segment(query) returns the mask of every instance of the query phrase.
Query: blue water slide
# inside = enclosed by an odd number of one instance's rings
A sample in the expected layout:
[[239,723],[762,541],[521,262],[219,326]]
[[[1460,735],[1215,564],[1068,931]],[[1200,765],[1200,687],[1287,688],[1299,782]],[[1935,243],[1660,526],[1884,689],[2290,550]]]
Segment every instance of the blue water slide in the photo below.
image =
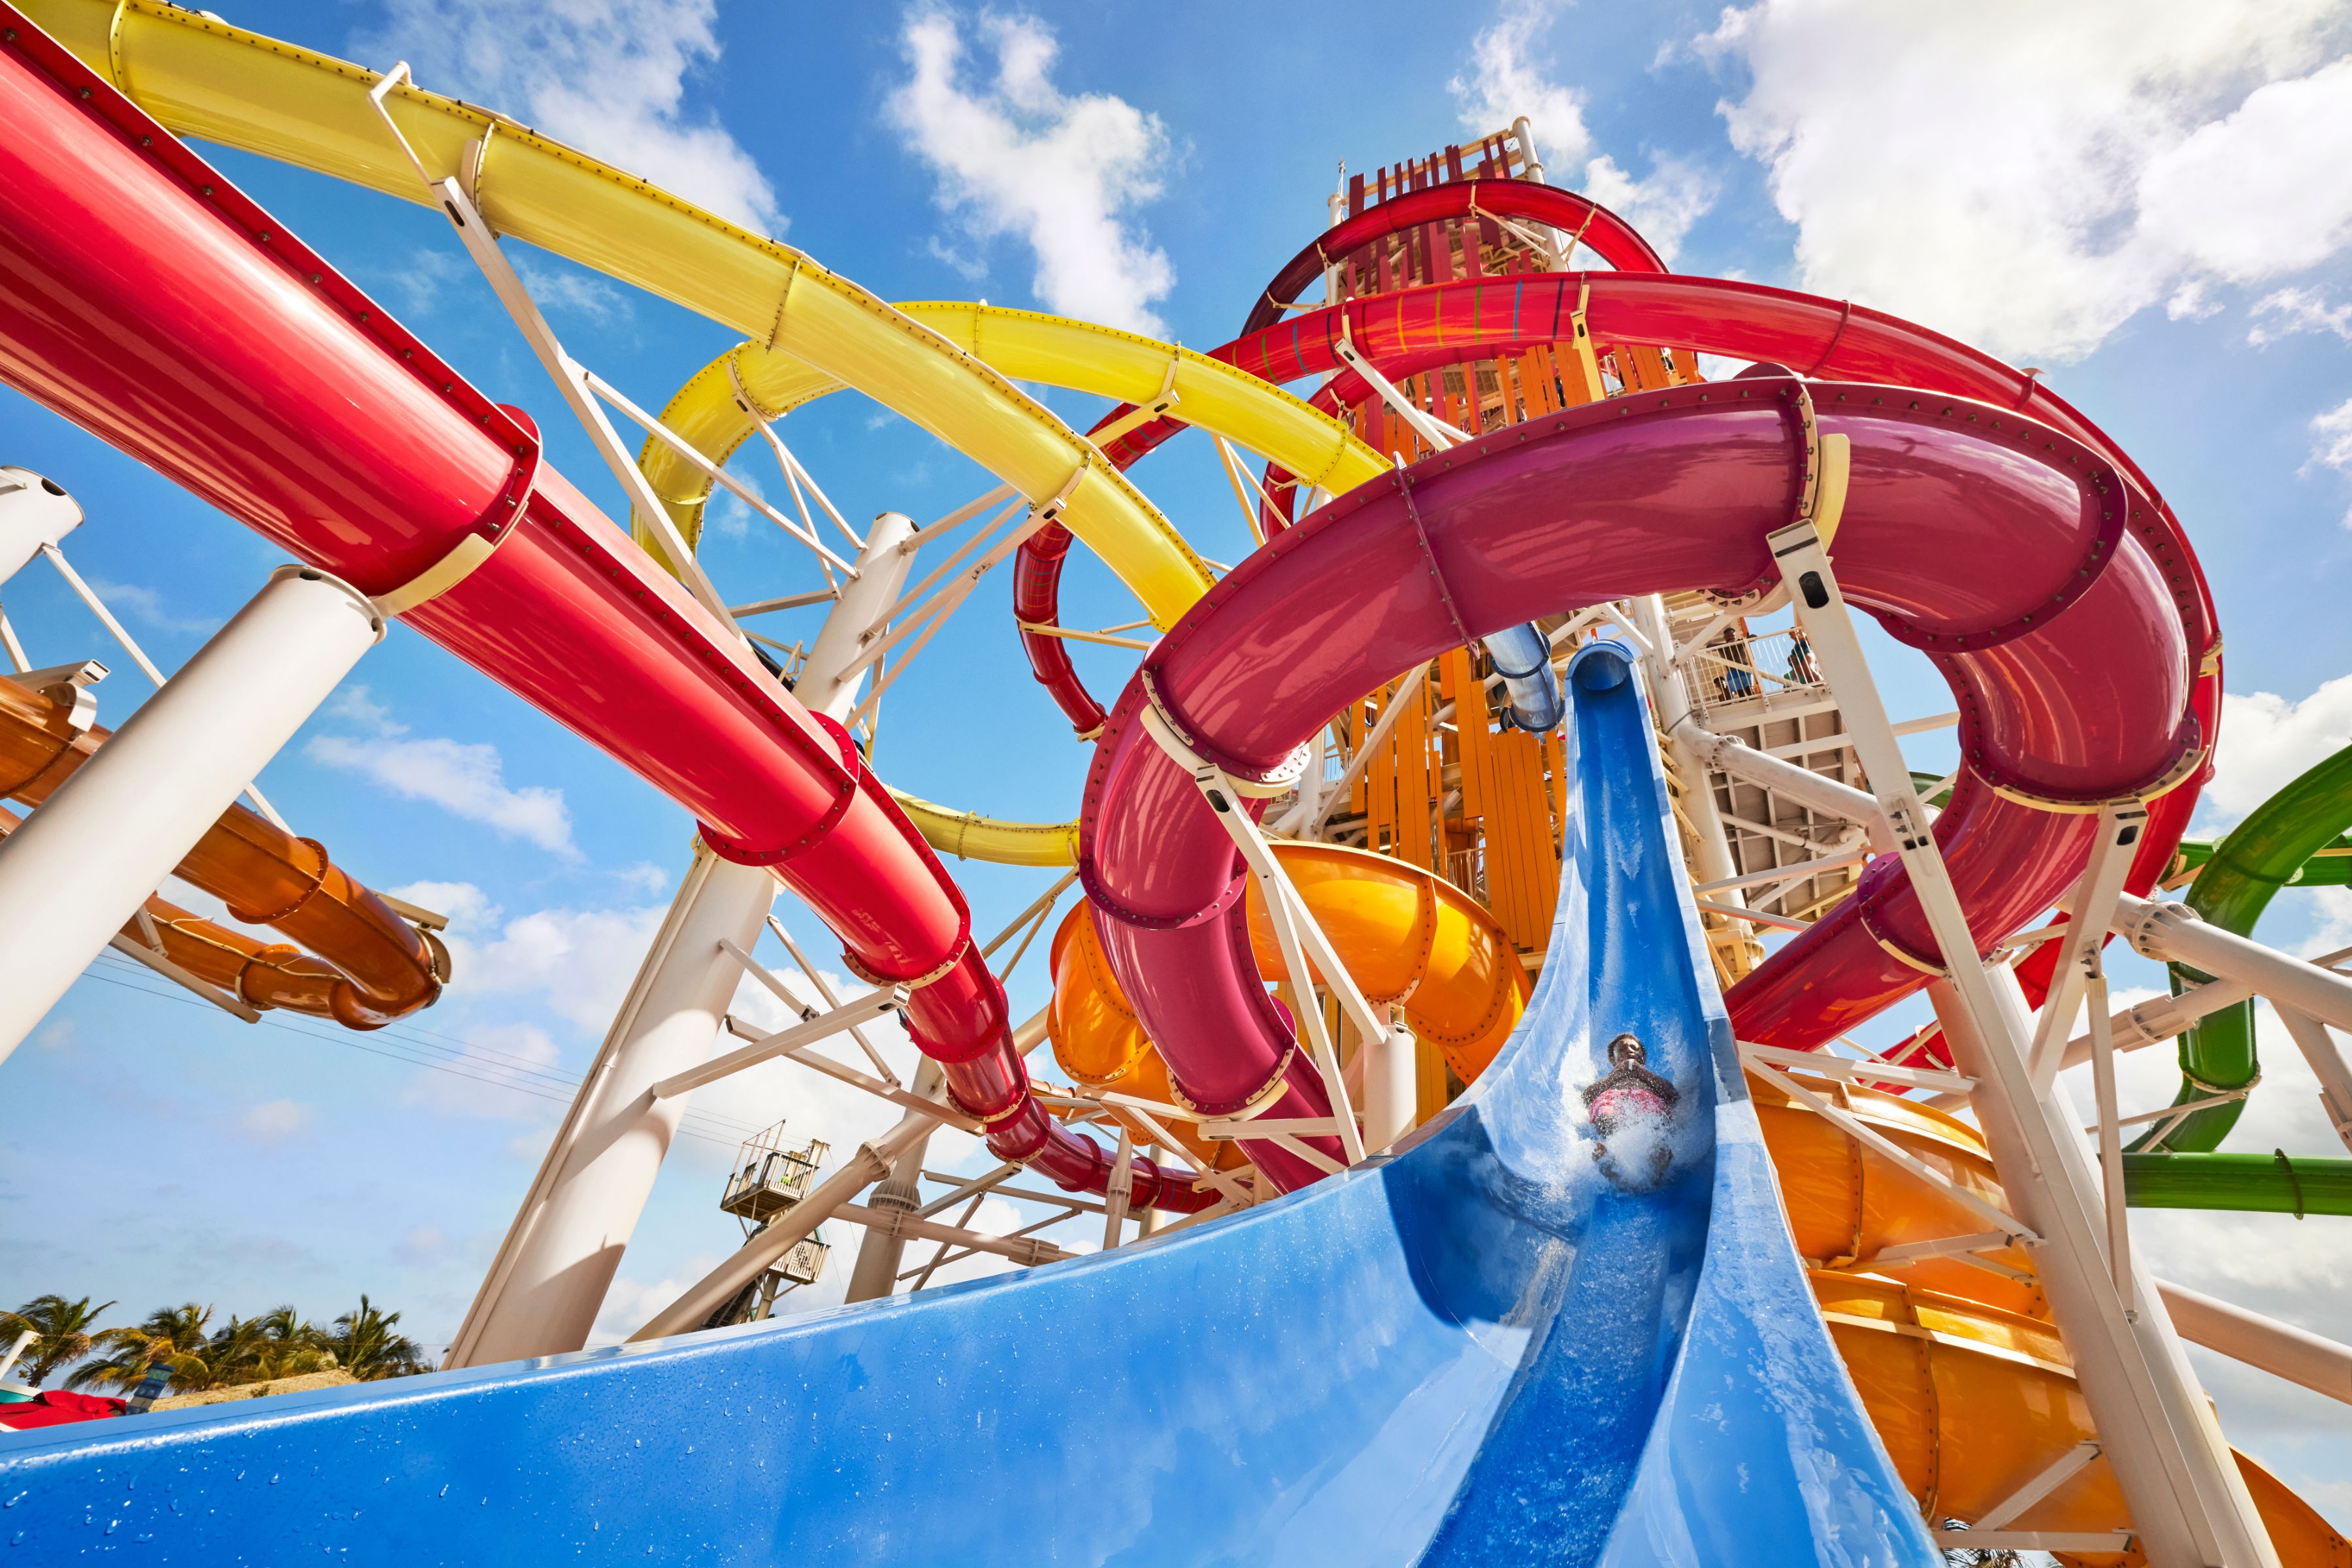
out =
[[1933,1568],[1938,1562],[1831,1347],[1790,1244],[1695,919],[1638,685],[1622,646],[1592,644],[1570,666],[1572,797],[1558,917],[1540,984],[1514,1038],[1475,1088],[1390,1155],[1265,1206],[1101,1256],[889,1301],[614,1350],[0,1437],[0,1530],[8,1563],[465,1563],[1116,1564],[1842,1564]]

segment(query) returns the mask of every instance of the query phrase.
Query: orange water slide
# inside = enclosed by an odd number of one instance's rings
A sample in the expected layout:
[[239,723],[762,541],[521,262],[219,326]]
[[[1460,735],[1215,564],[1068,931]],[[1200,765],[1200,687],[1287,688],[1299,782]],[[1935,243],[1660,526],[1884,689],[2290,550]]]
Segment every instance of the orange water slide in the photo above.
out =
[[[278,1008],[331,1019],[353,1029],[373,1029],[432,1004],[448,973],[446,951],[334,864],[318,841],[296,837],[240,805],[232,805],[176,867],[179,877],[226,902],[236,920],[269,928],[300,947],[257,942],[156,898],[123,931],[131,940],[148,946],[148,923],[170,961],[258,1008]],[[78,769],[111,732],[85,721],[68,687],[39,691],[0,679],[0,795],[37,806]],[[0,810],[0,837],[21,820]]]
[[[1882,1248],[1984,1231],[1983,1217],[1765,1081],[1749,1081],[1797,1248],[1806,1260],[1824,1320],[1897,1472],[1932,1525],[1949,1518],[1972,1524],[2096,1434],[2065,1348],[2032,1276],[2031,1255],[2011,1249],[1986,1254],[1992,1269],[1948,1258],[1877,1261]],[[1966,1123],[1911,1100],[1798,1071],[1799,1081],[1948,1178],[1999,1206],[2005,1201],[1982,1138]],[[2241,1453],[2237,1462],[2285,1568],[2352,1568],[2352,1547],[2315,1510]],[[2042,1533],[2090,1533],[2129,1530],[2128,1510],[2105,1458],[2096,1458],[2002,1528]],[[2143,1562],[2137,1552],[2064,1552],[2064,1562],[2126,1568]]]
[[[1358,848],[1315,843],[1276,842],[1274,853],[1373,1006],[1400,1005],[1416,1038],[1437,1050],[1454,1075],[1467,1083],[1491,1061],[1524,1011],[1532,985],[1513,945],[1491,915],[1469,895],[1427,870]],[[1081,1086],[1167,1102],[1171,1093],[1167,1070],[1112,974],[1086,905],[1080,904],[1058,929],[1051,950],[1055,988],[1046,1027],[1059,1065]],[[1249,933],[1261,973],[1274,982],[1289,980],[1255,879],[1247,889]],[[1202,1140],[1186,1122],[1171,1128],[1192,1154],[1227,1167],[1243,1162],[1231,1142]]]

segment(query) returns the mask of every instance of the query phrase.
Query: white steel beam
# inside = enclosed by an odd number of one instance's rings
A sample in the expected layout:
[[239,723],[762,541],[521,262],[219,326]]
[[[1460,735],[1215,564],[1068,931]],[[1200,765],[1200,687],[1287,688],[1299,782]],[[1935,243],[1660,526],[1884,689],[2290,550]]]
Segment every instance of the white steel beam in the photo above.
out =
[[2352,1405],[2352,1347],[2160,1279],[2154,1283],[2182,1338],[2342,1402]]
[[2125,894],[2118,899],[2114,931],[2144,956],[2184,964],[2219,978],[2239,981],[2275,1002],[2339,1028],[2352,1029],[2352,979],[2208,923],[2185,903],[2150,901]]
[[0,953],[0,1060],[14,1050],[270,759],[383,633],[384,619],[366,595],[310,566],[285,566],[161,689],[0,844],[0,925],[10,934]]
[[[2067,901],[2071,920],[2063,931],[2053,985],[2041,1008],[2029,1058],[2037,1089],[2045,1089],[2060,1070],[2067,1041],[2090,980],[2098,972],[2099,955],[2148,816],[2145,807],[2137,802],[2109,804],[2097,814],[2097,834],[2088,860]],[[2093,1003],[2096,1026],[2105,1026],[2104,982],[2096,987],[2102,1001]]]
[[[910,994],[903,984],[875,989],[788,1028],[758,1037],[745,1046],[656,1082],[646,1091],[657,1100],[675,1097],[781,1056],[798,1057],[805,1047],[856,1025],[889,1014],[903,1006]],[[721,939],[721,947],[740,953],[731,942]]]
[[2036,1267],[2152,1568],[2279,1568],[2275,1552],[2157,1303],[2128,1312],[2107,1266],[2096,1184],[2062,1087],[2039,1097],[2024,1052],[2032,1029],[2021,1012],[2013,1020],[1984,963],[1930,828],[1819,532],[1808,521],[1769,536],[1797,618],[1832,689],[1947,969],[1930,989],[1939,1020],[1962,1068],[1978,1084],[1972,1099],[2010,1202],[2042,1237]]
[[628,1338],[633,1342],[698,1330],[714,1311],[875,1183],[888,1175],[897,1158],[927,1140],[937,1121],[927,1115],[912,1112],[878,1138],[864,1144],[815,1190],[750,1238],[743,1246]]
[[[1241,808],[1242,791],[1228,775],[1191,751],[1153,709],[1143,714],[1144,729],[1179,765],[1190,770],[1202,796],[1258,879],[1279,945],[1301,1003],[1297,1012],[1304,1025],[1339,1127],[1339,1134],[1349,1165],[1362,1161],[1365,1148],[1338,1058],[1312,990],[1318,970],[1364,1042],[1386,1033],[1386,1021],[1374,1013],[1246,811]],[[1293,1149],[1323,1164],[1324,1159],[1301,1144]]]
[[2347,1148],[2352,1148],[2352,1072],[2326,1026],[2290,1008],[2281,1007],[2278,1015],[2306,1059],[2321,1087],[2319,1098],[2330,1123]]

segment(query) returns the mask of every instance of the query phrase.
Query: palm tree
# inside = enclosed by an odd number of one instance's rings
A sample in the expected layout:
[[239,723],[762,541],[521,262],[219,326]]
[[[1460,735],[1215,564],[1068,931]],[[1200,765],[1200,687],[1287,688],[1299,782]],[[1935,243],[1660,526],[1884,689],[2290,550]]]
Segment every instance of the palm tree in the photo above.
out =
[[93,1337],[94,1348],[107,1352],[76,1369],[68,1380],[68,1387],[111,1386],[129,1390],[136,1387],[152,1363],[164,1363],[172,1367],[173,1388],[189,1391],[213,1387],[219,1380],[209,1360],[210,1344],[205,1332],[214,1309],[190,1301],[178,1307],[158,1309],[139,1325],[103,1331]]
[[374,1307],[363,1292],[357,1310],[339,1316],[328,1342],[341,1366],[362,1381],[417,1373],[431,1370],[421,1345],[394,1331],[402,1315],[396,1311],[386,1314]]
[[224,1386],[267,1381],[323,1370],[337,1363],[323,1331],[300,1317],[289,1304],[252,1319],[233,1318],[226,1328],[214,1332],[205,1352],[217,1384]]
[[54,1293],[35,1298],[11,1313],[0,1313],[0,1331],[9,1336],[28,1329],[39,1335],[26,1361],[20,1363],[20,1375],[26,1383],[37,1387],[60,1366],[89,1355],[94,1344],[89,1330],[99,1316],[116,1303],[110,1300],[93,1309],[89,1296],[71,1302]]

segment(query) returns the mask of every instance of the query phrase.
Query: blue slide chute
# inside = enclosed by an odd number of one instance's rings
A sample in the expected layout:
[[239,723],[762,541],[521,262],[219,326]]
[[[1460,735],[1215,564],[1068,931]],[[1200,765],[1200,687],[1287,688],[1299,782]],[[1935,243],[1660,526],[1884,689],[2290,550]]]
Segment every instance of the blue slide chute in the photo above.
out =
[[1559,912],[1540,984],[1513,1041],[1473,1089],[1390,1155],[1246,1213],[1087,1259],[861,1307],[641,1345],[0,1438],[0,1526],[26,1564],[63,1562],[135,1543],[142,1563],[397,1564],[566,1561],[618,1563],[1202,1564],[1823,1564],[1932,1568],[1940,1563],[1846,1379],[1794,1256],[1687,891],[1642,694],[1622,645],[1598,643],[1572,662],[1571,797]]

